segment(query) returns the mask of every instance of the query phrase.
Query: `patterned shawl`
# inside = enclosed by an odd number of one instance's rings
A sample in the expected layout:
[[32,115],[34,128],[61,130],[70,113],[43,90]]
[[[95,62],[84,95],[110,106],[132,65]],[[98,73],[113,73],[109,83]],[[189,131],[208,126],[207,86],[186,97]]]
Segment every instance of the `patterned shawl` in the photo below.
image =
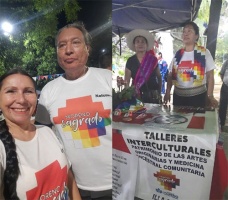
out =
[[138,94],[140,94],[140,89],[143,84],[147,81],[154,70],[156,68],[158,61],[154,54],[155,53],[151,50],[152,51],[147,51],[139,67],[134,80],[133,84],[135,87],[137,95]]
[[[183,76],[187,76],[185,77],[188,78],[190,77],[194,79],[194,83],[199,85],[202,80],[204,79],[206,63],[205,57],[206,49],[202,46],[195,45],[194,50],[194,58],[193,71],[189,72],[185,72],[184,71]],[[177,80],[177,72],[178,66],[184,53],[184,49],[181,49],[177,51],[175,55],[175,59],[172,70],[172,77],[173,83],[174,85],[178,85]]]

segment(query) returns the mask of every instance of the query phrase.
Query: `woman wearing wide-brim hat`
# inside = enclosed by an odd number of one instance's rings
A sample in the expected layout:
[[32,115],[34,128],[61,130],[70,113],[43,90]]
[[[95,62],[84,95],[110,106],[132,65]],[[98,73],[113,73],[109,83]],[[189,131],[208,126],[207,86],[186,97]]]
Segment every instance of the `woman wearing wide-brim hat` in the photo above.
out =
[[134,85],[136,92],[140,98],[144,103],[160,103],[161,98],[160,93],[161,95],[161,75],[157,63],[157,59],[153,51],[154,41],[154,37],[149,31],[141,29],[136,29],[127,34],[126,38],[128,47],[136,53],[127,60],[125,71],[125,78],[126,86],[128,87],[132,77],[132,85]]

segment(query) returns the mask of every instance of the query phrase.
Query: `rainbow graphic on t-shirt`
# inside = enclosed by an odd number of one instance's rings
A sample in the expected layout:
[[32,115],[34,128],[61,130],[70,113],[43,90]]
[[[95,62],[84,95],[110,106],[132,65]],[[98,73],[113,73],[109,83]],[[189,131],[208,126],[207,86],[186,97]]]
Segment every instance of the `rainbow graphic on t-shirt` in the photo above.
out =
[[178,67],[178,74],[179,80],[181,80],[183,82],[187,82],[191,81],[197,84],[199,82],[201,85],[204,78],[204,69],[199,62],[195,61],[193,64],[191,61],[181,61]]
[[172,80],[174,85],[176,86],[180,85],[184,86],[193,87],[202,85],[203,80],[204,80],[206,64],[205,61],[206,49],[202,46],[195,45],[194,50],[194,62],[188,61],[182,61],[181,59],[185,51],[184,49],[181,49],[176,52],[175,57],[175,58],[172,70]]
[[99,137],[106,135],[106,126],[111,125],[111,119],[110,117],[111,109],[104,109],[102,102],[93,102],[91,96],[82,97],[71,99],[66,100],[66,107],[60,108],[58,110],[58,116],[53,118],[54,124],[61,124],[62,130],[64,132],[71,132],[71,139],[76,140],[80,140],[82,143],[82,147],[86,148],[95,147],[100,145],[100,141]]

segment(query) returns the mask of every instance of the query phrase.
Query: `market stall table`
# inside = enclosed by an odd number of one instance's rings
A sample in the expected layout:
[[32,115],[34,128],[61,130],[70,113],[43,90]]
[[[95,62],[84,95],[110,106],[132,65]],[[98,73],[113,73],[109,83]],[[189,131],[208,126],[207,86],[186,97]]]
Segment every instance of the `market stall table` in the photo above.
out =
[[[205,200],[210,199],[211,186],[216,152],[216,146],[218,139],[219,131],[217,110],[205,110],[201,108],[164,106],[153,104],[145,104],[146,113],[141,113],[135,114],[131,112],[113,116],[113,200],[133,200],[134,198],[146,200],[174,200],[178,199],[191,200]],[[219,181],[214,176],[212,180]]]

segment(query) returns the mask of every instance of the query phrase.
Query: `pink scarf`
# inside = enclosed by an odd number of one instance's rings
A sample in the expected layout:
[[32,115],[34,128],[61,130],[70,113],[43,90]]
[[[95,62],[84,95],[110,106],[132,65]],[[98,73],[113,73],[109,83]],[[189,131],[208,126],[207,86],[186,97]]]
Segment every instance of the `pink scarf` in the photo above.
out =
[[154,56],[154,52],[151,50],[152,51],[147,51],[139,67],[134,80],[133,84],[135,87],[136,92],[139,96],[140,92],[140,89],[143,84],[147,81],[152,73],[156,67],[158,62],[157,58]]

